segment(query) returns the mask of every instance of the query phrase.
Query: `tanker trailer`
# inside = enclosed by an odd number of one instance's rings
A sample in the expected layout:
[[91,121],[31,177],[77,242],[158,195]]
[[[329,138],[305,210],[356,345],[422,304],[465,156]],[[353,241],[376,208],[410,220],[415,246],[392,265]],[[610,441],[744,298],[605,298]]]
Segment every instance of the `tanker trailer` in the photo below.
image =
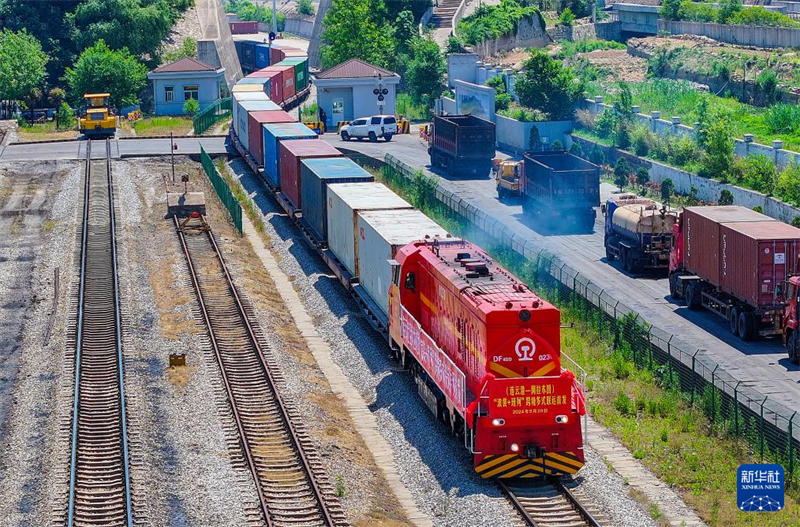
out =
[[605,215],[605,231],[604,242],[608,262],[619,259],[624,270],[633,273],[652,270],[668,270],[673,230],[678,217],[677,212],[658,207],[656,201],[627,194],[623,194],[615,198],[609,199],[602,208]]

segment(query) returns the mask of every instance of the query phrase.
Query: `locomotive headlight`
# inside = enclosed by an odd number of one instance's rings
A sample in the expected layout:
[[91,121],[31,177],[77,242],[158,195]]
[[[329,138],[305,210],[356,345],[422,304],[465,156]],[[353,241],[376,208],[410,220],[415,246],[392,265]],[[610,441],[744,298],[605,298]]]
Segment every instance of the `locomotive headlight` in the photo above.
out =
[[561,424],[566,424],[568,421],[568,416],[564,415],[557,415],[555,421],[556,419],[556,423]]
[[520,448],[518,444],[516,443],[512,443],[510,446],[510,450],[513,452],[519,452]]
[[505,420],[500,418],[496,418],[492,420],[492,425],[496,427],[502,426],[505,424]]

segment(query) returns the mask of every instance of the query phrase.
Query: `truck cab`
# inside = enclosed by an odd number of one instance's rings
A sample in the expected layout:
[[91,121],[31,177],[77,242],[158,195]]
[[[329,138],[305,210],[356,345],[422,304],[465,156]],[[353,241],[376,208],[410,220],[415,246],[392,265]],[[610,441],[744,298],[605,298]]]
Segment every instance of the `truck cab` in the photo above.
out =
[[790,361],[794,364],[800,364],[800,336],[797,335],[798,321],[798,300],[800,296],[800,276],[792,276],[784,283],[785,305],[783,315],[783,343],[787,350]]
[[109,107],[110,93],[105,93],[87,94],[84,95],[85,103],[82,109],[79,121],[79,132],[89,138],[97,138],[114,136],[116,132],[116,117]]
[[508,160],[494,159],[493,172],[496,182],[496,186],[499,200],[502,201],[510,197],[518,197],[520,194],[520,187],[521,177],[524,167],[523,161],[512,161]]

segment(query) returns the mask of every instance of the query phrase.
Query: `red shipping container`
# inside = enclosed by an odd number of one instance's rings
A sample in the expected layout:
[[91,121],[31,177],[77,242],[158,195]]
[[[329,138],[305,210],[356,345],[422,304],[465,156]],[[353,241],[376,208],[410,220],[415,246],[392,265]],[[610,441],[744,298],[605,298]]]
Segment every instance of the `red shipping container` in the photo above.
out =
[[[283,66],[270,66],[270,68],[281,72],[283,82],[282,83],[282,97],[281,102],[285,102],[296,94],[295,85],[295,69],[293,65],[285,65]],[[274,78],[272,82],[276,82]]]
[[[278,104],[282,104],[286,99],[294,94],[294,70],[292,66],[272,66],[260,70],[262,75],[271,74],[270,81],[270,99]],[[286,96],[286,79],[290,75],[292,85],[291,94]]]
[[237,21],[233,22],[229,22],[229,27],[232,34],[254,34],[258,33],[258,22],[254,21]]
[[270,64],[273,65],[278,63],[282,61],[285,57],[283,49],[272,45],[270,49]]
[[321,158],[342,157],[341,152],[327,142],[318,140],[314,141],[301,139],[280,141],[280,161],[278,166],[281,190],[298,209],[302,209],[301,196],[301,187],[300,166],[302,159],[315,158]]
[[682,223],[684,254],[684,266],[690,272],[715,285],[720,285],[719,232],[720,224],[729,223],[761,221],[775,221],[768,217],[743,206],[704,206],[700,207],[688,207],[684,209]]
[[251,155],[255,158],[259,166],[264,166],[263,141],[263,124],[270,123],[282,123],[295,122],[296,119],[284,111],[278,110],[271,110],[267,111],[254,111],[249,113],[249,126],[248,130],[250,150]]
[[720,260],[720,289],[754,306],[765,308],[782,306],[782,302],[777,297],[777,286],[798,271],[798,251],[800,247],[800,229],[779,221],[725,223],[720,226],[719,248]]

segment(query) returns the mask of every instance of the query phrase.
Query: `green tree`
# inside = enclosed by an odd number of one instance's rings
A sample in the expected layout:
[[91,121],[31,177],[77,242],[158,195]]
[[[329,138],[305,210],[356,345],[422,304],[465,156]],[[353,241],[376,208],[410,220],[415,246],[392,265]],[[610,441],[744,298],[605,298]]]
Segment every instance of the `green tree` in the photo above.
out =
[[197,57],[198,51],[197,43],[192,37],[186,37],[180,47],[166,52],[162,57],[162,63],[170,63],[186,57],[195,58]]
[[673,182],[670,178],[666,178],[661,185],[661,192],[660,190],[662,201],[667,204],[668,204],[675,190],[675,187]]
[[701,146],[705,151],[700,172],[703,177],[716,178],[726,181],[730,177],[734,159],[734,141],[732,135],[732,127],[729,119],[718,116],[711,120],[705,129],[705,141]]
[[565,8],[561,13],[559,17],[559,25],[571,26],[576,17],[570,8]]
[[583,153],[580,145],[577,141],[573,141],[569,149],[570,153],[579,157],[583,157]]
[[446,54],[463,53],[463,46],[459,38],[452,35],[448,37],[447,44],[445,52]]
[[791,221],[791,224],[793,227],[800,228],[800,214],[799,216],[795,216]]
[[297,0],[296,12],[302,15],[313,16],[315,12],[314,8],[312,4],[311,0]]
[[74,128],[76,124],[76,120],[74,112],[66,102],[62,102],[58,108],[55,115],[56,124],[58,129],[62,130]]
[[406,73],[406,79],[410,94],[415,102],[427,102],[441,94],[446,86],[445,80],[447,71],[446,63],[438,45],[429,35],[425,38],[414,38],[411,44],[411,56]]
[[650,175],[648,169],[644,167],[639,167],[636,172],[637,183],[644,189],[650,181]]
[[414,20],[414,14],[409,10],[404,10],[399,13],[395,21],[395,38],[397,42],[398,51],[403,52],[408,52],[413,39],[418,36],[418,30]]
[[718,205],[732,205],[734,202],[734,198],[731,192],[727,189],[723,189],[720,193],[718,200]]
[[563,151],[564,149],[562,142],[560,140],[555,140],[552,144],[551,146],[551,150],[558,151]]
[[536,49],[524,64],[523,70],[518,76],[515,86],[515,90],[521,104],[548,114],[552,120],[566,120],[571,119],[574,113],[573,103],[583,94],[583,85],[576,81],[572,70],[566,67],[559,61],[553,59],[543,52]]
[[796,206],[800,206],[800,163],[792,162],[782,171],[778,179],[778,184],[776,190],[776,194],[784,201]]
[[632,109],[633,104],[632,103],[633,99],[630,87],[627,82],[619,82],[619,89],[618,100],[615,104],[615,108],[622,119],[631,119],[633,114]]
[[199,111],[199,103],[195,98],[190,98],[184,103],[183,108],[183,112],[188,115],[192,117]]
[[382,67],[393,67],[395,50],[394,30],[385,18],[385,6],[383,0],[334,0],[325,17],[322,37],[325,42],[321,49],[323,66],[331,67],[353,58],[358,58]]
[[614,168],[615,183],[620,189],[624,189],[628,182],[631,172],[630,167],[626,159],[621,157],[617,162]]
[[543,146],[541,140],[539,131],[537,125],[532,125],[529,133],[528,144],[528,148],[533,151],[538,151],[542,150]]
[[0,99],[17,100],[26,99],[34,90],[42,85],[46,76],[46,66],[48,59],[44,53],[38,40],[24,30],[16,33],[4,28],[0,34]]
[[742,0],[719,0],[719,8],[717,14],[717,22],[721,24],[725,24],[729,23],[736,13],[742,10],[743,6]]
[[602,150],[595,144],[589,154],[589,161],[596,165],[601,165],[605,163],[605,156]]
[[97,44],[84,50],[73,67],[66,70],[65,79],[69,85],[72,100],[77,103],[82,101],[84,93],[110,92],[112,106],[121,107],[136,104],[139,100],[138,94],[145,88],[147,68],[136,59],[126,48],[116,51],[110,49],[101,39]]
[[679,13],[681,2],[681,0],[663,0],[659,13],[662,18],[669,20],[679,20]]
[[622,149],[627,149],[631,146],[630,127],[629,121],[624,119],[618,119],[615,134],[615,145]]

